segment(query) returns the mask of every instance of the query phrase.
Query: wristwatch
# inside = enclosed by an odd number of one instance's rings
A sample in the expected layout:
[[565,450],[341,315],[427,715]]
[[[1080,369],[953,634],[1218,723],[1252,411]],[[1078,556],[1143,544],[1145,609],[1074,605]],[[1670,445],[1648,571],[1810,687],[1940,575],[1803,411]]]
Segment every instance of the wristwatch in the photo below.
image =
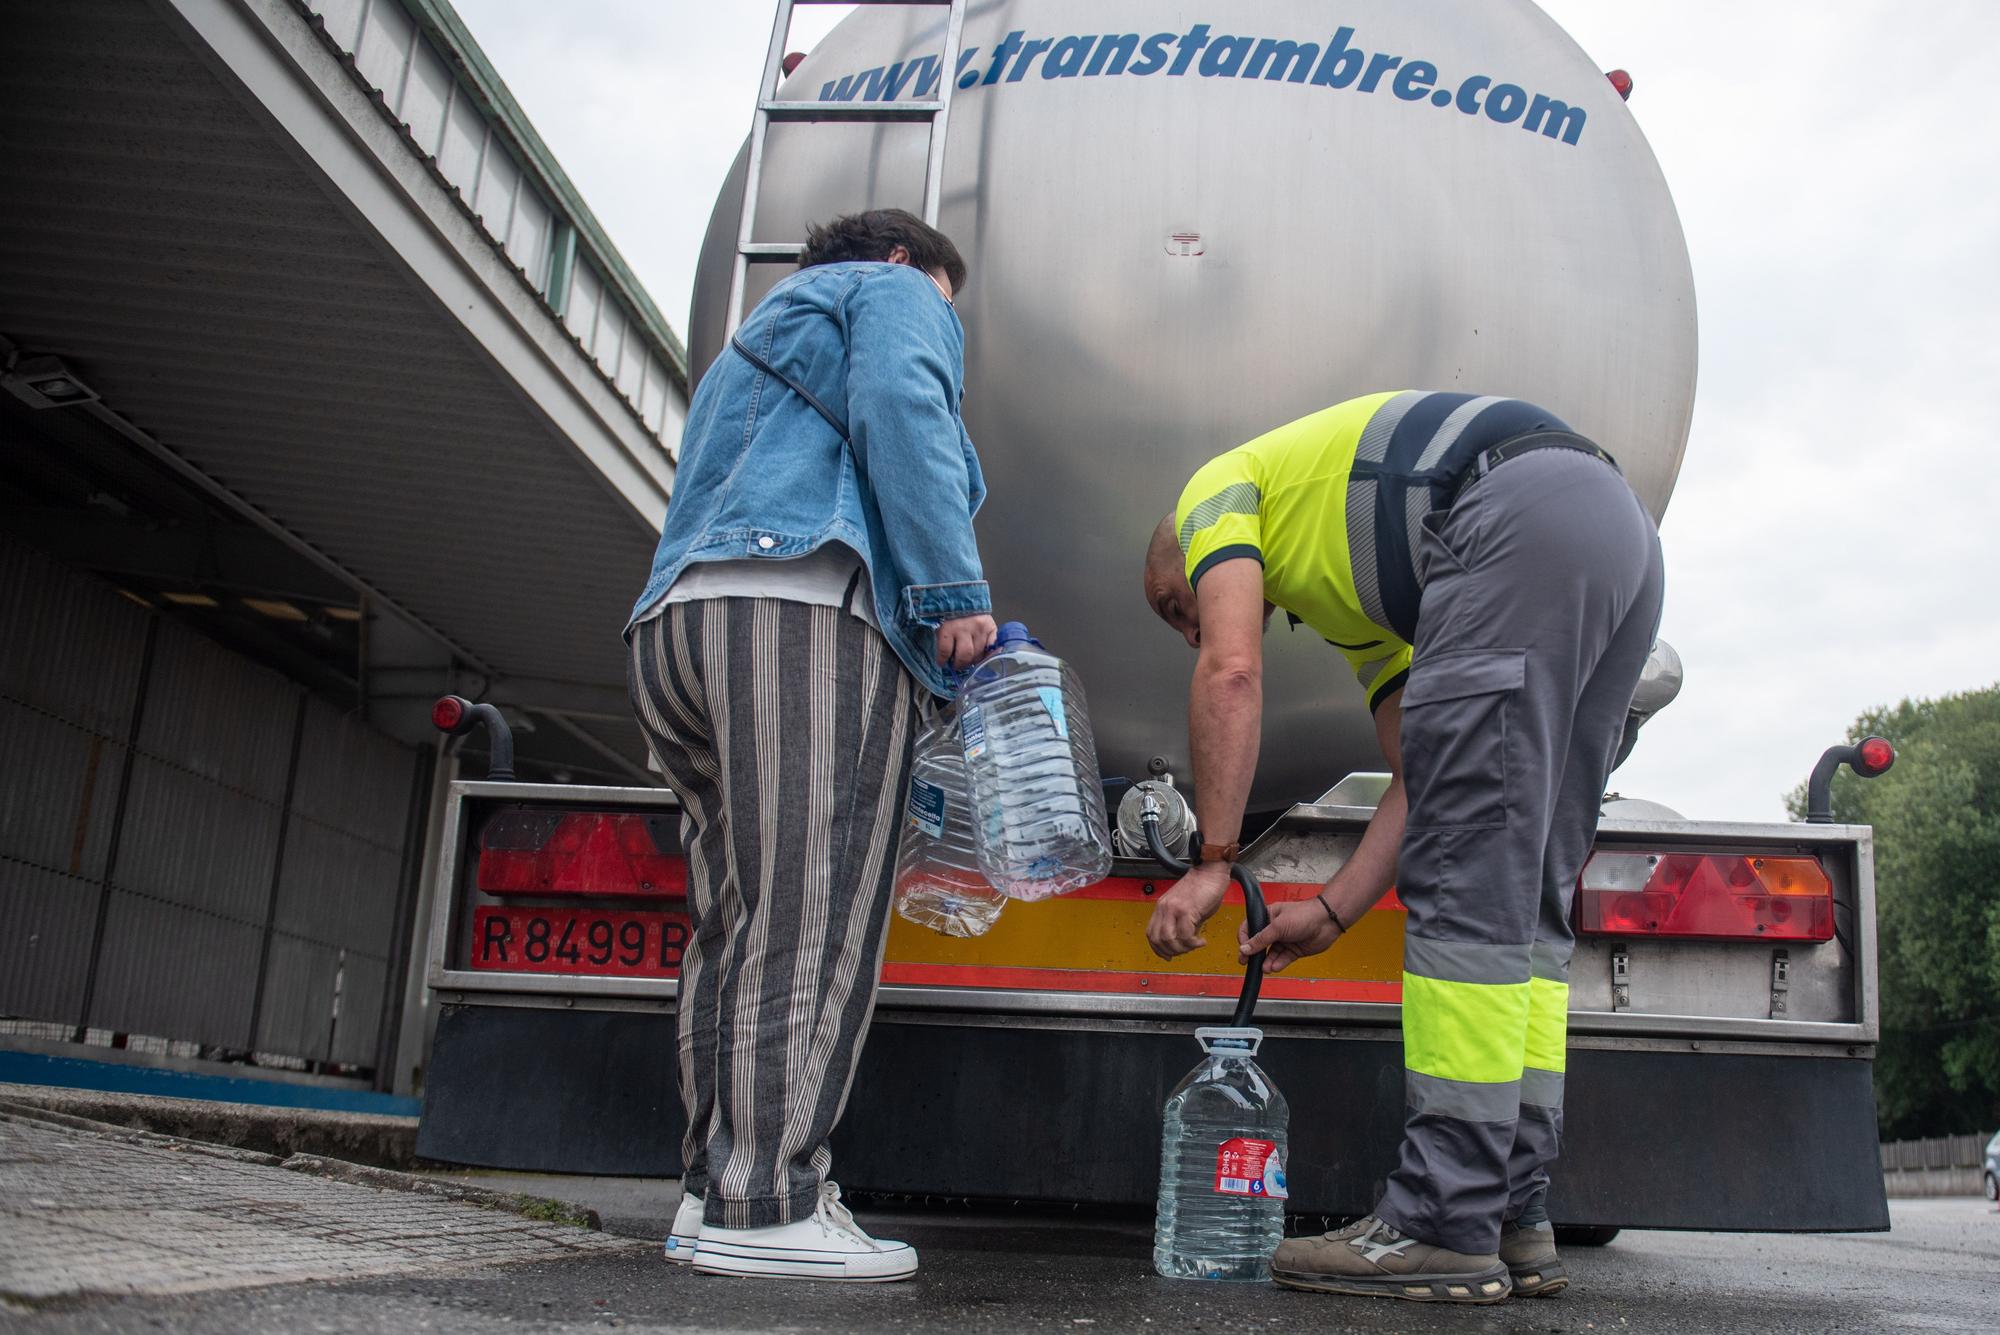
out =
[[1232,863],[1241,855],[1241,844],[1237,842],[1222,844],[1204,842],[1199,845],[1198,861],[1202,863],[1219,862],[1225,865]]

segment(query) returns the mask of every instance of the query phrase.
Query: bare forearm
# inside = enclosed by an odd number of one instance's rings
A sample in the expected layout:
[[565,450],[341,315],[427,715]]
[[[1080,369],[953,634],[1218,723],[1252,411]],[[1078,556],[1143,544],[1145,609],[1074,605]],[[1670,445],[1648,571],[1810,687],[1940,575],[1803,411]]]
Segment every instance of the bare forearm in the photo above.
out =
[[1196,799],[1196,815],[1203,840],[1218,843],[1236,842],[1241,832],[1242,820],[1258,757],[1261,729],[1261,674],[1228,670],[1210,670],[1198,665],[1190,692],[1190,737]]
[[1353,854],[1335,873],[1322,893],[1342,924],[1350,928],[1383,897],[1395,881],[1397,859],[1407,816],[1407,797],[1399,774],[1393,778]]

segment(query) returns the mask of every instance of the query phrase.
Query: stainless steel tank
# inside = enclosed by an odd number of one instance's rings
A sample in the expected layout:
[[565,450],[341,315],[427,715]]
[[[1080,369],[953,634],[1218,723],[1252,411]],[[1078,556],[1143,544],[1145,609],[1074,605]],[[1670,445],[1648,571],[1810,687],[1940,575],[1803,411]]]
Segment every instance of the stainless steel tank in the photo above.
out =
[[[1186,775],[1185,693],[1193,656],[1142,601],[1138,572],[1147,535],[1200,462],[1273,426],[1354,395],[1390,388],[1454,389],[1519,396],[1546,406],[1613,451],[1656,516],[1667,504],[1686,440],[1694,393],[1696,328],[1690,261],[1667,186],[1636,122],[1598,66],[1527,0],[1240,0],[1161,4],[1153,0],[990,0],[970,6],[949,128],[940,225],[965,252],[973,277],[957,304],[968,334],[966,418],[992,488],[978,531],[999,615],[1022,619],[1083,674],[1105,773],[1142,779],[1155,755]],[[1266,725],[1253,805],[1268,808],[1317,795],[1349,771],[1381,768],[1363,698],[1335,650],[1280,620],[1267,637]],[[919,206],[925,126],[864,123],[775,126],[768,148],[757,239],[800,240],[805,222],[871,205]],[[908,101],[927,94],[945,11],[865,8],[844,21],[787,80],[784,96]],[[689,341],[697,375],[718,352],[741,194],[741,158],[712,214],[696,286]]]

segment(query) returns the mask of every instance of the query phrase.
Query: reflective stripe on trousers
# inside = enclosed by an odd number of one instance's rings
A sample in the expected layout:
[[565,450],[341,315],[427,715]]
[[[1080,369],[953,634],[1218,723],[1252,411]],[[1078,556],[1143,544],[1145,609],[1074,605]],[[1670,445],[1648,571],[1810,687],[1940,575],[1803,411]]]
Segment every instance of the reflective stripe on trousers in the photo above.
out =
[[1634,688],[1657,629],[1662,593],[1661,553],[1650,518],[1615,469],[1578,451],[1544,449],[1509,460],[1467,490],[1452,509],[1425,517],[1419,555],[1423,592],[1413,668],[1403,696],[1402,755],[1410,812],[1398,868],[1398,890],[1407,909],[1403,1003],[1407,1120],[1399,1161],[1376,1213],[1403,1232],[1462,1253],[1493,1253],[1501,1225],[1544,1189],[1561,1141],[1573,886],[1593,840],[1601,797]]

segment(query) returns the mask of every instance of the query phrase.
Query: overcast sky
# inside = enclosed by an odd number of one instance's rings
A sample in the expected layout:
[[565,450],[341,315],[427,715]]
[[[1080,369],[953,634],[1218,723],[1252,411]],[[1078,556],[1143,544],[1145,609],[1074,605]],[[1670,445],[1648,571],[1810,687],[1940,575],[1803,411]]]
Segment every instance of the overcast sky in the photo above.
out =
[[[1994,536],[2000,493],[2000,171],[2000,5],[1987,0],[1819,3],[1815,0],[1548,0],[1545,7],[1604,68],[1626,67],[1637,80],[1632,103],[1674,193],[1690,248],[1700,311],[1700,384],[1688,454],[1663,529],[1670,578],[1663,634],[1685,657],[1689,682],[1679,701],[1655,721],[1614,785],[1704,818],[1781,819],[1784,795],[1859,712],[1872,706],[1990,685],[2000,678],[2000,543]],[[774,6],[752,0],[454,0],[460,13],[669,320],[684,331],[697,249],[716,190],[746,130]],[[802,8],[792,46],[806,49],[839,15]]]

